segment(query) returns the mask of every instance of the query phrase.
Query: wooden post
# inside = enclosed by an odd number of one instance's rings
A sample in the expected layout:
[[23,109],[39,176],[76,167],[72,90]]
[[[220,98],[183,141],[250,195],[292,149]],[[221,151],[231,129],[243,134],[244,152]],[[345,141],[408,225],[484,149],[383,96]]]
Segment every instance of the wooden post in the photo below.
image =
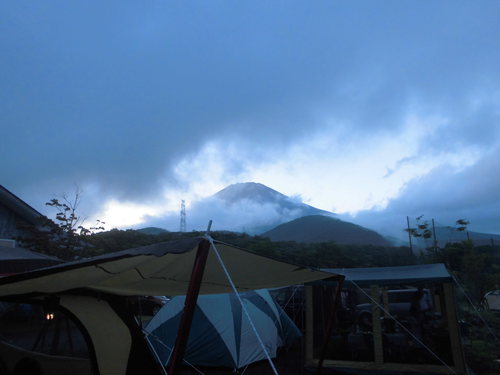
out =
[[188,339],[192,321],[195,310],[202,279],[210,247],[210,242],[204,238],[199,244],[191,275],[189,286],[186,296],[184,309],[179,326],[178,332],[170,363],[168,370],[168,375],[177,375],[181,366],[185,351],[185,349]]
[[454,292],[452,283],[444,283],[443,286],[445,306],[446,315],[448,326],[453,362],[453,367],[457,374],[462,375],[467,373],[463,349],[456,308]]
[[313,351],[314,321],[313,316],[314,312],[313,307],[313,286],[309,285],[304,285],[305,293],[305,306],[306,310],[305,333],[305,347],[306,365],[313,364]]
[[380,309],[378,305],[380,298],[380,290],[378,285],[370,285],[371,294],[371,298],[378,303],[376,304],[372,302],[372,327],[374,350],[374,361],[376,365],[381,366],[383,363],[383,345],[381,325],[380,318]]
[[382,290],[382,298],[384,310],[384,317],[385,319],[389,319],[390,317],[390,308],[388,292],[388,287],[383,287]]
[[322,349],[318,364],[317,370],[317,374],[320,374],[326,354],[326,353],[336,319],[336,315],[338,307],[340,300],[340,294],[342,289],[345,276],[339,275],[339,279],[337,281],[337,285],[333,304],[332,313],[329,320],[325,334],[325,338]]

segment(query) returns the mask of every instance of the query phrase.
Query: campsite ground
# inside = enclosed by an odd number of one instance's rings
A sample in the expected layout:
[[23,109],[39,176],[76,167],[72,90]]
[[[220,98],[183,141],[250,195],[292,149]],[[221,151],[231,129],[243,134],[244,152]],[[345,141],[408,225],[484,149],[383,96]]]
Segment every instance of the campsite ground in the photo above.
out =
[[[288,350],[281,350],[278,355],[273,361],[275,365],[276,369],[279,374],[294,375],[313,374],[304,368],[304,359],[305,359],[302,340],[297,342]],[[201,368],[197,370],[187,367],[183,368],[181,375],[199,375],[202,373],[208,375],[225,375],[234,374],[257,375],[273,375],[274,373],[270,365],[266,359],[249,365],[246,369],[243,368],[236,372],[231,369],[223,368]]]

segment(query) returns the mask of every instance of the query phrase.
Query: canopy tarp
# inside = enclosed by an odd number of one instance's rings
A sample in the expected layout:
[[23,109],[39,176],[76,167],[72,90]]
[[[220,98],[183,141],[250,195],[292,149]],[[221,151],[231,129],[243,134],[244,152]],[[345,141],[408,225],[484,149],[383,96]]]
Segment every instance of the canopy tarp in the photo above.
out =
[[[50,294],[57,294],[60,307],[70,311],[87,331],[94,349],[96,370],[102,375],[120,375],[142,373],[161,374],[160,364],[156,362],[131,310],[127,296],[140,295],[185,295],[189,286],[195,261],[199,264],[197,253],[203,253],[209,239],[202,237],[165,242],[55,266],[0,278],[0,298],[6,300],[14,300],[24,303],[34,300],[50,305]],[[304,283],[332,276],[332,274],[290,264],[265,257],[219,242],[213,241],[237,289],[243,291]],[[201,293],[210,294],[231,292],[232,288],[213,248],[209,250],[201,284]]]
[[[119,295],[182,295],[186,294],[198,246],[205,238],[190,238],[160,243],[60,265],[11,276],[0,279],[0,296],[8,296],[30,294],[48,294],[83,288]],[[298,266],[272,259],[219,242],[213,241],[238,290],[242,291],[298,284],[333,276],[332,274]],[[204,294],[225,293],[233,291],[214,252],[210,250],[208,256],[200,292]]]
[[360,268],[324,269],[321,270],[335,274],[341,274],[345,276],[344,285],[353,282],[360,286],[379,285],[391,285],[406,284],[413,285],[431,283],[440,283],[451,282],[452,278],[444,264],[427,264],[406,266],[386,267]]

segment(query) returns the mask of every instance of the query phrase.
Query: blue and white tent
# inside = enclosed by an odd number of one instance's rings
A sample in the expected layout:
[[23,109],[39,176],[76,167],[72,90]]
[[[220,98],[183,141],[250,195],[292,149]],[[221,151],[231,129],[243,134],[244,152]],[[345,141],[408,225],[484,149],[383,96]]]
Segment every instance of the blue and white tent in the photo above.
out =
[[[199,295],[184,359],[190,364],[198,366],[221,366],[237,369],[266,358],[265,354],[235,294],[217,294],[213,295]],[[278,347],[289,346],[293,341],[301,336],[301,332],[281,308],[272,298],[267,290],[263,289],[239,294],[270,356],[275,358]],[[168,362],[171,350],[174,344],[185,301],[184,296],[175,297],[162,308],[153,318],[146,327],[146,331],[151,334],[150,340],[164,366]]]

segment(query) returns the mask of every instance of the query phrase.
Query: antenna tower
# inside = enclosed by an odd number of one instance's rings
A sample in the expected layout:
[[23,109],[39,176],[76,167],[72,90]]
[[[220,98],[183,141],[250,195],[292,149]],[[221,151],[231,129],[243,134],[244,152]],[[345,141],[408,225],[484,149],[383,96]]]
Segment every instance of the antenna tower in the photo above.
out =
[[181,202],[180,221],[180,232],[186,232],[186,215],[185,202],[183,199]]

